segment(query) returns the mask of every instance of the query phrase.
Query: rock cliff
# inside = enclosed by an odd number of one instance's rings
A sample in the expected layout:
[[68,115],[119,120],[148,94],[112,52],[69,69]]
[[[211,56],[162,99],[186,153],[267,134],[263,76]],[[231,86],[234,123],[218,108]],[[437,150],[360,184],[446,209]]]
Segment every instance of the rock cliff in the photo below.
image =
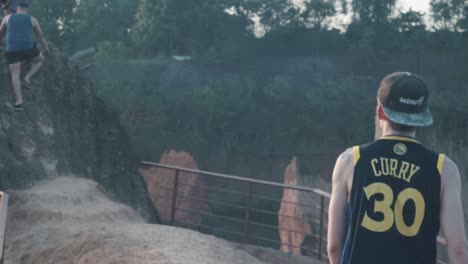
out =
[[[117,200],[129,204],[149,220],[156,221],[158,216],[151,204],[143,178],[137,173],[138,161],[134,156],[127,136],[120,125],[118,116],[111,112],[101,100],[94,95],[90,82],[80,74],[79,70],[54,48],[40,71],[32,81],[32,89],[23,89],[25,112],[14,112],[12,105],[13,101],[8,66],[2,61],[0,77],[0,189],[19,189],[27,187],[39,180],[59,175],[74,175],[94,179],[101,185]],[[27,67],[23,66],[23,72]]]

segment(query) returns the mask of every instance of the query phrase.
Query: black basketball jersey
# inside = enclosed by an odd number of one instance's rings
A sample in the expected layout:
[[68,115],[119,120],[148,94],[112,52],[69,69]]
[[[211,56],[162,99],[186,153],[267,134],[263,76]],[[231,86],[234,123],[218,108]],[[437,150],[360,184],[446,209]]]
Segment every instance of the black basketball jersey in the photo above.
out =
[[341,263],[346,264],[435,264],[437,252],[437,238],[440,226],[441,172],[445,156],[427,149],[414,139],[396,136],[386,136],[372,143],[354,148],[355,168],[347,215],[347,235]]

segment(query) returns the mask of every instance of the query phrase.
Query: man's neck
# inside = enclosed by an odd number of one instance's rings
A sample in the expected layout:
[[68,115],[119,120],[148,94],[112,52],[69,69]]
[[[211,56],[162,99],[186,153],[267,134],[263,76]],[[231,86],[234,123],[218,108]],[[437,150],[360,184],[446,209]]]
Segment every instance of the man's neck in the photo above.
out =
[[416,137],[416,131],[398,131],[393,129],[389,127],[385,128],[384,127],[382,135],[383,137],[388,136],[401,136],[405,137],[414,138]]

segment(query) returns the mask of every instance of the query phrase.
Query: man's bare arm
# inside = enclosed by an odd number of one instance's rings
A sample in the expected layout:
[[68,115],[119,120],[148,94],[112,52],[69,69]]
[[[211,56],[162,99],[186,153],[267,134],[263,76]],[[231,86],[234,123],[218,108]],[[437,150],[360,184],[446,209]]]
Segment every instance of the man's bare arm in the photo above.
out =
[[33,28],[37,37],[37,38],[40,42],[43,48],[43,51],[44,55],[47,55],[49,50],[48,47],[48,45],[43,35],[42,29],[41,28],[37,20],[38,19],[32,18]]
[[8,16],[4,17],[0,25],[0,41],[3,40],[5,32],[6,32],[7,24],[7,20]]
[[468,263],[468,245],[465,234],[464,217],[463,208],[461,198],[461,179],[460,174],[456,165],[454,162],[447,158],[446,158],[444,162],[442,173],[441,175],[442,181],[441,222],[443,231],[447,241],[448,249],[451,263],[456,264],[464,264]]
[[341,154],[337,160],[333,173],[332,180],[332,193],[329,207],[328,240],[328,246],[327,248],[330,261],[330,264],[338,264],[342,255],[345,237],[346,208],[348,203],[348,185],[353,176],[354,170],[354,162],[352,149],[349,149]]

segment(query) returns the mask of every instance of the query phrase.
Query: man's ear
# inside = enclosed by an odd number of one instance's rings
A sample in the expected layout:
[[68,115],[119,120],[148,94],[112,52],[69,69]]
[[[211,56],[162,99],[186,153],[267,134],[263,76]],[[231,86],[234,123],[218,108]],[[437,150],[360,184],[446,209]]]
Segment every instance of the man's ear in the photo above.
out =
[[379,105],[377,109],[377,115],[379,120],[387,120],[386,114],[385,114],[381,105]]

